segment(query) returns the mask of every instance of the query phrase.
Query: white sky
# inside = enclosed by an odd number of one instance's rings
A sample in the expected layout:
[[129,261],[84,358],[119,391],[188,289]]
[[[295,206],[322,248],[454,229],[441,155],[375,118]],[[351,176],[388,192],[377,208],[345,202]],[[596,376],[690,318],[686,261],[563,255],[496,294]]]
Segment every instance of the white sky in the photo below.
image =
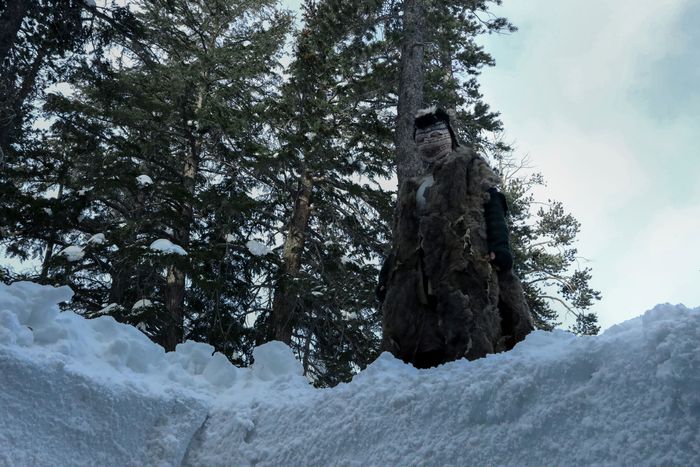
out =
[[700,2],[689,0],[594,0],[505,0],[503,7],[493,11],[508,18],[521,29],[513,35],[492,35],[483,42],[497,60],[497,66],[484,72],[481,82],[486,101],[502,113],[507,139],[515,142],[518,154],[528,154],[549,183],[543,195],[562,201],[583,225],[578,248],[593,269],[593,286],[603,292],[603,299],[595,308],[603,328],[628,319],[661,302],[682,303],[692,307],[700,305],[700,249],[696,240],[700,227],[700,187],[697,183],[700,165],[695,142],[700,112],[700,51],[696,48],[699,40]]

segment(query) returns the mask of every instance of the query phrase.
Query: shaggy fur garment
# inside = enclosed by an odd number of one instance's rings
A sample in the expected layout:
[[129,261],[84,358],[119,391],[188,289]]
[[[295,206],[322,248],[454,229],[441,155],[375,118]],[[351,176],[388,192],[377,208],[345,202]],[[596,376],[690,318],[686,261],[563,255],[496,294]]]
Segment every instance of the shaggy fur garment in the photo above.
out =
[[416,193],[421,182],[417,179],[408,179],[400,191],[395,241],[387,274],[386,295],[383,305],[383,349],[418,367],[429,367],[460,358],[476,359],[492,353],[509,349],[533,329],[532,321],[519,280],[510,272],[499,274],[489,262],[483,203],[489,200],[489,189],[500,182],[485,161],[468,149],[460,147],[445,158],[444,162],[433,168],[434,184],[425,191],[426,207],[419,211],[416,206]]

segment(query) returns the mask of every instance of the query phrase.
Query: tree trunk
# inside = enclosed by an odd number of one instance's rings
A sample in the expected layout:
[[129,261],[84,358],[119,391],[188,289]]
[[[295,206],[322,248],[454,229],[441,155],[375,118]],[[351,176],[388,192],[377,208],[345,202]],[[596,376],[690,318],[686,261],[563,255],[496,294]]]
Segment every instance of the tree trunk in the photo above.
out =
[[115,303],[122,306],[127,307],[127,305],[124,301],[125,290],[128,285],[128,275],[123,266],[115,266],[114,263],[110,272],[110,276],[111,280],[108,300],[110,304]]
[[309,220],[311,211],[310,206],[311,195],[313,187],[313,178],[309,169],[302,172],[294,209],[285,241],[283,252],[283,262],[276,286],[275,291],[271,316],[271,328],[274,339],[290,344],[291,340],[294,321],[294,314],[297,303],[297,295],[293,282],[298,275],[301,265],[301,257],[305,240],[306,230]]
[[47,281],[50,263],[53,256],[53,252],[55,244],[53,238],[48,241],[42,264],[40,276],[38,282],[41,284],[47,284]]
[[167,270],[165,305],[168,312],[168,319],[164,344],[165,351],[173,351],[179,343],[183,341],[184,315],[185,275],[184,271],[172,264]]
[[[169,319],[167,326],[164,346],[167,351],[175,350],[176,345],[182,342],[184,335],[185,298],[186,272],[178,264],[173,264],[168,267],[166,279],[165,304]],[[181,224],[178,228],[174,229],[176,242],[185,249],[188,247],[191,233],[191,228],[193,221],[193,212],[192,199],[195,194],[196,177],[199,166],[199,155],[202,143],[191,127],[188,131],[188,149],[186,153],[182,174],[183,184],[190,198],[183,201],[180,211]],[[203,99],[202,93],[198,92],[195,101],[194,113],[190,116],[194,119],[201,108]],[[186,125],[190,118],[186,118]],[[183,115],[188,115],[187,111]]]
[[425,22],[423,0],[406,0],[404,4],[403,27],[404,33],[401,59],[396,131],[395,136],[397,173],[399,186],[407,179],[420,174],[422,170],[422,164],[416,153],[413,138],[414,117],[416,112],[423,104],[424,68],[424,50],[423,37]]
[[[56,235],[55,226],[52,226],[50,235],[47,244],[46,249],[42,263],[40,276],[39,281],[40,284],[47,284],[47,282],[50,264],[53,257],[54,250],[55,246]],[[62,195],[63,197],[64,186],[62,182],[59,184],[59,188],[57,196],[57,200],[61,201]]]

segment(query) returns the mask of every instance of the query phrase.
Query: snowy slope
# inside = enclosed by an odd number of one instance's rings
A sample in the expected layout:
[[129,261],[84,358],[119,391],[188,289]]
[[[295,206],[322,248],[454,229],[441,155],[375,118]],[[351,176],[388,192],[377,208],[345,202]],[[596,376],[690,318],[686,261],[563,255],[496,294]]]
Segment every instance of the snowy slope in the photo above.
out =
[[458,361],[430,370],[416,370],[384,354],[350,383],[332,389],[316,390],[307,385],[288,347],[276,342],[257,348],[253,369],[236,369],[204,344],[187,343],[167,355],[138,331],[105,318],[86,320],[72,313],[58,313],[54,304],[71,296],[69,290],[21,283],[0,287],[0,465],[189,465],[193,466],[300,465],[700,465],[700,309],[691,310],[679,305],[660,305],[640,317],[617,326],[597,337],[579,338],[564,332],[535,332],[512,351],[472,362]]

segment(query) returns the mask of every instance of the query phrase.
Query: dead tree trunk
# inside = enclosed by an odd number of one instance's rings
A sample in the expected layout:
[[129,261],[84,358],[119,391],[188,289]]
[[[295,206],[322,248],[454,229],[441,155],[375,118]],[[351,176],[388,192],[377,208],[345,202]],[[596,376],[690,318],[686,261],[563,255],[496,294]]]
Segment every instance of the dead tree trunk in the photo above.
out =
[[271,327],[274,339],[290,344],[291,340],[294,322],[294,317],[298,294],[294,286],[294,279],[298,276],[301,266],[301,257],[305,241],[307,228],[311,212],[310,204],[314,181],[310,170],[306,169],[302,174],[299,184],[299,189],[296,197],[295,204],[284,245],[281,270],[276,285],[271,316]]

